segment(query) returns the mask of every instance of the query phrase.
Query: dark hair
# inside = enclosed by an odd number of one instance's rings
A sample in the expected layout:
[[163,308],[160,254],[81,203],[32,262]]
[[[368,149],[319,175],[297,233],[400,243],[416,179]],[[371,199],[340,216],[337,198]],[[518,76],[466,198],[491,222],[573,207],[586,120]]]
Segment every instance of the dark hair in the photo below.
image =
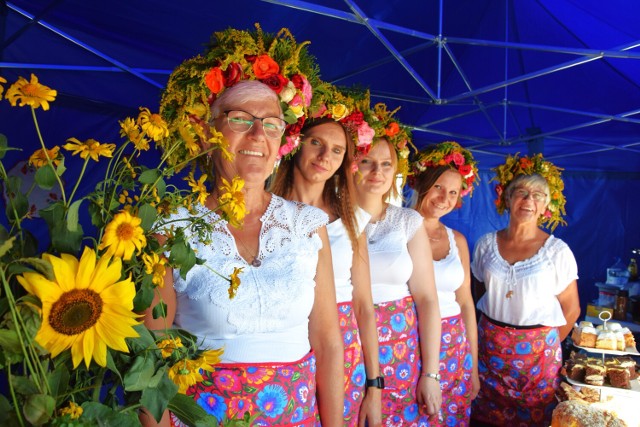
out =
[[[325,182],[322,198],[330,208],[342,221],[347,230],[355,253],[357,249],[358,226],[355,214],[356,202],[356,197],[351,168],[354,158],[355,145],[350,134],[341,123],[337,122],[331,118],[325,118],[311,119],[307,120],[301,131],[302,136],[311,129],[322,124],[333,123],[342,128],[346,139],[346,150],[342,163],[333,176]],[[293,186],[295,161],[300,152],[299,149],[293,156],[281,160],[270,186],[270,191],[289,200]]]
[[[414,177],[413,188],[417,194],[415,208],[419,212],[423,200],[427,193],[440,177],[444,173],[450,170],[454,171],[455,170],[446,165],[443,165],[435,167],[428,167],[425,171],[421,172],[416,176]],[[461,198],[459,195],[459,202]]]

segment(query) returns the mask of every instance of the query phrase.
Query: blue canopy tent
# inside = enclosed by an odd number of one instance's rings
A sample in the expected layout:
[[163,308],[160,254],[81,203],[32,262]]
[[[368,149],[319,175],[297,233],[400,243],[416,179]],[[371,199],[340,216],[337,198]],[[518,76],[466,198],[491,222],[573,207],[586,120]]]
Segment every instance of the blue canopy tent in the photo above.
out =
[[[417,147],[452,139],[473,151],[481,170],[481,186],[460,210],[449,216],[446,222],[466,234],[472,246],[480,235],[505,225],[508,220],[495,214],[491,168],[502,162],[507,154],[540,152],[564,170],[568,226],[558,228],[555,234],[569,243],[578,260],[583,308],[597,293],[593,283],[603,279],[615,256],[629,260],[631,249],[640,247],[640,225],[636,214],[640,207],[640,16],[640,3],[626,0],[603,2],[592,0],[454,0],[344,0],[280,1],[238,0],[231,2],[187,0],[179,2],[139,0],[131,1],[17,0],[0,2],[0,75],[10,83],[31,73],[60,94],[49,112],[38,111],[41,129],[49,145],[60,144],[70,137],[111,142],[119,141],[117,120],[136,115],[141,105],[157,110],[160,94],[172,69],[185,59],[201,52],[212,32],[230,27],[250,30],[256,21],[269,33],[287,26],[298,40],[311,40],[309,49],[319,62],[323,79],[341,85],[370,87],[373,102],[385,102],[392,108],[400,105],[399,119],[412,126]],[[6,135],[10,144],[25,151],[9,153],[5,161],[10,165],[24,159],[39,146],[27,109],[11,108],[5,100],[0,105],[0,132]]]

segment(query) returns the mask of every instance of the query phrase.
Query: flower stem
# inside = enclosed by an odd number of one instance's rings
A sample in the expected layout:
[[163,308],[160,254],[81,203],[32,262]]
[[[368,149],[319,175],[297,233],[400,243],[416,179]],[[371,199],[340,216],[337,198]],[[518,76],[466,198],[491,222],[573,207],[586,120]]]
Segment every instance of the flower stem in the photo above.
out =
[[60,188],[62,200],[66,206],[66,196],[64,186],[58,174],[55,170],[52,159],[51,159],[47,150],[40,130],[35,112],[35,108],[31,105],[31,110],[34,123],[39,140],[44,153],[47,160],[48,165],[54,170],[54,174]]
[[78,189],[79,185],[84,174],[86,170],[86,168],[90,158],[86,157],[82,169],[75,185],[72,192],[70,197],[69,198],[69,204],[72,201],[77,189]]

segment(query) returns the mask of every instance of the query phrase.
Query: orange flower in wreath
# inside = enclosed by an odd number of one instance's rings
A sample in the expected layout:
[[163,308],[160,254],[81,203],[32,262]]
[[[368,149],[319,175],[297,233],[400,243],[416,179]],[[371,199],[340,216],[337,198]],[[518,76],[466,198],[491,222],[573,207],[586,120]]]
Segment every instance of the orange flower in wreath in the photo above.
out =
[[218,67],[214,67],[209,71],[205,77],[205,83],[212,93],[217,94],[224,89],[224,78],[222,70]]
[[386,136],[392,137],[397,134],[400,130],[399,124],[395,122],[391,122],[385,129],[385,132]]
[[253,65],[253,71],[257,79],[264,79],[272,75],[279,73],[279,66],[272,58],[267,55],[258,55]]

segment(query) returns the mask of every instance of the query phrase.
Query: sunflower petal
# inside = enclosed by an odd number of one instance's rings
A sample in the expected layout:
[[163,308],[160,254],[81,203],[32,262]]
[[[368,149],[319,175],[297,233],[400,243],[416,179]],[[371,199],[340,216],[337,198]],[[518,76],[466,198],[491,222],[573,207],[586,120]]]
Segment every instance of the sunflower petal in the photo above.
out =
[[48,260],[52,265],[56,281],[64,293],[73,289],[79,284],[76,284],[76,275],[78,264],[76,259],[66,254],[62,254],[62,259],[54,256],[49,256]]
[[[94,327],[84,332],[82,342],[82,349],[85,362],[87,368],[89,368],[90,363],[94,352],[95,344],[95,332]],[[99,365],[105,367],[106,363]]]
[[87,247],[85,247],[81,257],[77,268],[76,277],[76,289],[84,289],[92,287],[93,283],[93,274],[96,269],[96,254],[94,250]]

